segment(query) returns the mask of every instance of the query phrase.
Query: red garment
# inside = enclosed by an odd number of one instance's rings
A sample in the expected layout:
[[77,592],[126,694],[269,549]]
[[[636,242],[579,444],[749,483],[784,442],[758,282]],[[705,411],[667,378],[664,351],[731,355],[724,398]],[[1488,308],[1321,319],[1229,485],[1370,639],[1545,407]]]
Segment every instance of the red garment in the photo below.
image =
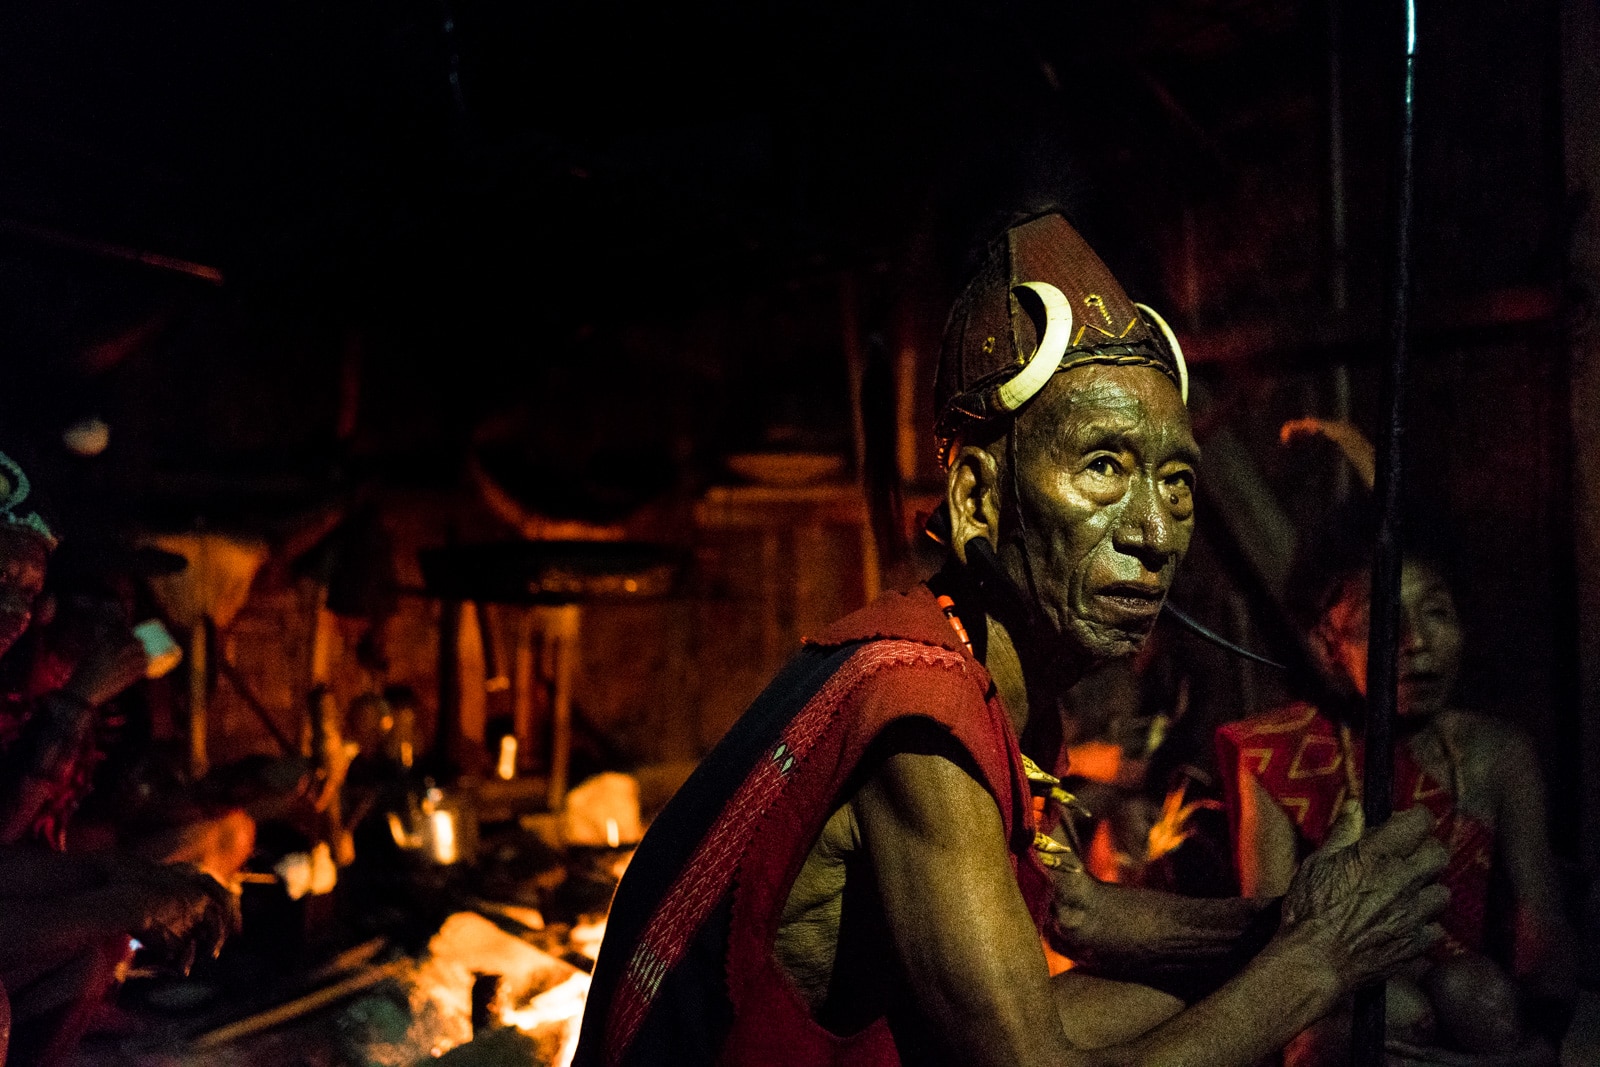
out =
[[[1302,856],[1324,843],[1349,790],[1337,726],[1310,704],[1296,703],[1263,715],[1223,726],[1216,734],[1218,758],[1228,796],[1236,857],[1239,851],[1238,768],[1245,768],[1295,823]],[[1422,804],[1436,819],[1434,835],[1449,850],[1450,860],[1439,881],[1451,890],[1451,901],[1441,921],[1448,937],[1442,949],[1445,955],[1484,949],[1486,909],[1494,844],[1494,828],[1458,811],[1448,787],[1427,774],[1405,743],[1396,746],[1394,795],[1396,812]],[[1352,738],[1353,758],[1359,765],[1364,758],[1364,741],[1357,732]]]
[[[891,723],[916,716],[941,725],[967,752],[999,810],[1019,886],[1038,927],[1043,929],[1052,895],[1050,878],[1032,851],[1032,803],[1018,744],[986,670],[967,653],[927,588],[889,595],[807,641],[809,656],[851,646],[855,649],[808,696],[741,781],[683,865],[649,907],[649,919],[633,944],[604,945],[595,986],[607,990],[599,1004],[592,993],[577,1062],[609,1064],[713,1062],[672,1049],[635,1044],[659,991],[675,982],[680,997],[685,969],[679,966],[731,893],[726,936],[724,988],[704,990],[703,999],[731,999],[731,1019],[713,1061],[726,1067],[891,1067],[901,1062],[885,1018],[848,1037],[838,1037],[817,1023],[776,960],[775,938],[787,895],[820,832],[873,740]],[[625,879],[617,897],[631,911],[640,899]],[[671,834],[663,816],[650,832]],[[694,1009],[698,998],[675,1001]],[[694,781],[684,804],[693,805]]]

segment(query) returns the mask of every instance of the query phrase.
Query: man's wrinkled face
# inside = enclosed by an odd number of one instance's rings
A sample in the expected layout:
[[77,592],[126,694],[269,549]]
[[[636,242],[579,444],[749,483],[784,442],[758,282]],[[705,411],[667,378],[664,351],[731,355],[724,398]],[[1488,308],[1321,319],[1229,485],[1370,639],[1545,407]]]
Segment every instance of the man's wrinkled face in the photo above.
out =
[[1198,447],[1176,387],[1161,373],[1150,368],[1088,365],[1058,374],[1018,424],[1017,474],[1024,524],[1022,539],[1007,535],[1002,561],[1019,589],[1029,590],[1029,568],[1040,611],[1059,634],[1096,660],[1135,652],[1149,634],[1192,537]]
[[[1399,714],[1406,716],[1427,716],[1443,708],[1448,700],[1459,669],[1463,635],[1451,593],[1442,576],[1431,565],[1407,558],[1402,565],[1400,596]],[[1370,621],[1370,585],[1366,574],[1345,581],[1340,597],[1327,611],[1317,631],[1330,659],[1364,698],[1367,686],[1367,657]]]
[[0,524],[0,656],[7,652],[30,624],[34,605],[43,591],[49,552],[40,539],[27,532]]

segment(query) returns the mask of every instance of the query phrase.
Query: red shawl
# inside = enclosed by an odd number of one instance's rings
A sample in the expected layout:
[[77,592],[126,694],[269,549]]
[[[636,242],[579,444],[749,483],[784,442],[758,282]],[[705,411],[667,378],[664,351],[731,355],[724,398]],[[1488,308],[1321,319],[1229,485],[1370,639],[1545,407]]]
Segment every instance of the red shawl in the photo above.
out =
[[985,669],[966,652],[929,591],[920,587],[907,594],[890,594],[818,635],[757,702],[652,827],[619,890],[591,992],[577,1059],[578,1065],[718,1064],[736,1067],[893,1067],[900,1062],[887,1022],[881,1017],[859,1033],[841,1038],[817,1023],[776,960],[774,942],[786,897],[832,809],[873,740],[891,723],[913,716],[934,721],[966,749],[999,810],[1018,883],[1041,930],[1052,898],[1049,877],[1032,852],[1032,802],[1017,742]]

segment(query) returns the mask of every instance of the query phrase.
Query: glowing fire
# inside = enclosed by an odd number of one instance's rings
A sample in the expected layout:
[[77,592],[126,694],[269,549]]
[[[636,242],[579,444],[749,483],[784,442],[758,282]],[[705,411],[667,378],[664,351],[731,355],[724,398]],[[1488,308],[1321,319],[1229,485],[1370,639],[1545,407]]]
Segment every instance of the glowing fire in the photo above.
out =
[[504,1023],[530,1033],[542,1027],[559,1024],[566,1028],[560,1049],[551,1067],[571,1067],[581,1029],[580,1025],[590,985],[590,976],[580,971],[553,988],[533,998],[527,1007],[519,1009],[507,1008],[502,1010],[501,1018]]
[[458,857],[456,841],[454,817],[452,812],[437,809],[431,815],[432,839],[436,862],[447,865],[455,863]]
[[[590,975],[506,932],[478,913],[465,912],[452,915],[430,942],[429,951],[416,972],[412,991],[413,1043],[436,1057],[473,1039],[471,990],[477,977],[491,973],[500,977],[498,1003],[492,1010],[499,1023],[525,1033],[536,1042],[552,1067],[572,1067],[590,983]],[[594,957],[606,928],[603,916],[576,925],[564,943],[567,949]],[[543,927],[543,918],[528,909],[526,918]],[[374,1059],[383,1063],[415,1062],[390,1057]]]
[[597,922],[580,922],[571,929],[569,939],[573,949],[592,960],[597,960],[600,946],[606,930],[606,922],[602,920]]
[[[571,1067],[581,1030],[581,1023],[591,979],[588,973],[578,972],[556,986],[538,995],[524,1008],[505,1007],[499,1014],[503,1023],[529,1033],[540,1028],[558,1024],[566,1027],[560,1048],[551,1067]],[[571,932],[572,948],[593,960],[597,955],[607,924],[603,921],[577,924]]]

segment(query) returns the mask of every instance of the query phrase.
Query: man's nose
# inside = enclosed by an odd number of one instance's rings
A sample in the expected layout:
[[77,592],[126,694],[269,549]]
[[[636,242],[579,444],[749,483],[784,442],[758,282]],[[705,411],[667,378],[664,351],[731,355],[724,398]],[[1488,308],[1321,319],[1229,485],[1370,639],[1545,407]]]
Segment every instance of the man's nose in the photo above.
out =
[[1130,487],[1130,495],[1114,532],[1114,543],[1118,549],[1141,560],[1148,571],[1160,571],[1176,552],[1178,535],[1176,520],[1162,506],[1153,478],[1146,475],[1134,479]]

